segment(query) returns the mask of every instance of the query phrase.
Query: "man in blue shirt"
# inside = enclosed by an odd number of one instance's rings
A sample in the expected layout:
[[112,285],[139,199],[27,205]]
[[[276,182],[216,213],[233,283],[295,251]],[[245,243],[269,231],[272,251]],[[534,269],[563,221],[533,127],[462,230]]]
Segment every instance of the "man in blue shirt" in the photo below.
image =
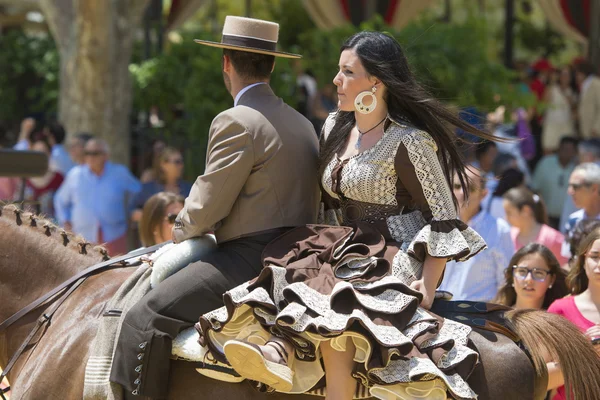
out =
[[126,237],[130,204],[135,194],[141,190],[141,184],[129,171],[126,167],[108,162],[109,150],[107,144],[99,139],[91,139],[86,143],[84,152],[85,164],[74,167],[69,173],[54,198],[55,211],[57,219],[66,229],[82,235],[85,239],[93,243],[104,243],[111,256],[126,253],[127,249]]
[[[491,301],[496,295],[498,290],[504,282],[504,271],[515,251],[510,235],[510,226],[503,220],[494,217],[481,207],[481,203],[487,194],[486,181],[474,167],[468,167],[468,174],[471,181],[469,198],[467,203],[460,184],[454,185],[454,192],[460,207],[460,219],[480,234],[487,244],[487,249],[483,251],[466,261],[457,263],[453,261],[447,263],[440,290],[451,292],[454,300]],[[459,182],[456,177],[455,182]]]

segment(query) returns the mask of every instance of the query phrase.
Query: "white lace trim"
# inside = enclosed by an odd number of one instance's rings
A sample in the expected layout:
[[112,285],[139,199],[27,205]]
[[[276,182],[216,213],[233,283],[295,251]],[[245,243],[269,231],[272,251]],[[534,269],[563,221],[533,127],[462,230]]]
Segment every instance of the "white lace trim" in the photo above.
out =
[[415,246],[418,244],[425,244],[428,254],[434,257],[449,258],[464,252],[468,252],[459,260],[463,260],[468,258],[485,248],[486,244],[482,237],[469,227],[464,232],[456,228],[449,232],[437,232],[432,230],[430,225],[426,225],[417,235],[411,243],[408,249],[408,254],[415,254]]

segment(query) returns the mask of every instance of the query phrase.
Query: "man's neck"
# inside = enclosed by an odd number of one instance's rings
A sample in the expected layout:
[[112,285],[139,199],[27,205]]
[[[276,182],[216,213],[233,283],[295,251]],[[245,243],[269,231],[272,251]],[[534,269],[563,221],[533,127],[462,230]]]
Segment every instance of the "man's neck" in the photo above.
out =
[[268,80],[243,81],[239,81],[235,82],[232,79],[231,84],[231,89],[230,93],[233,99],[235,100],[235,99],[239,93],[241,91],[246,87],[254,84],[261,83],[268,83]]
[[584,212],[585,212],[587,218],[594,218],[598,217],[599,214],[600,216],[600,199],[596,199],[596,201],[591,202],[591,204],[584,208]]

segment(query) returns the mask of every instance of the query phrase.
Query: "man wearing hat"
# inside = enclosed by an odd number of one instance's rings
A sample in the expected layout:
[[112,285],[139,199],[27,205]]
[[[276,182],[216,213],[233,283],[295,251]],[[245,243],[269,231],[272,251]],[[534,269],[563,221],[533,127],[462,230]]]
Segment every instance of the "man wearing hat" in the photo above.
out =
[[126,398],[139,395],[155,398],[167,398],[171,341],[183,329],[193,326],[201,314],[221,307],[224,292],[257,276],[261,269],[261,252],[269,242],[290,228],[316,222],[320,194],[318,182],[318,141],[311,123],[274,94],[269,85],[275,57],[297,58],[301,56],[277,51],[278,24],[260,20],[228,16],[225,21],[221,43],[195,40],[204,45],[223,48],[222,68],[225,84],[234,100],[234,107],[223,112],[214,119],[210,128],[205,173],[198,177],[175,223],[173,238],[176,243],[214,231],[218,244],[218,249],[170,277],[152,290],[126,314],[116,348],[110,380],[124,386]]

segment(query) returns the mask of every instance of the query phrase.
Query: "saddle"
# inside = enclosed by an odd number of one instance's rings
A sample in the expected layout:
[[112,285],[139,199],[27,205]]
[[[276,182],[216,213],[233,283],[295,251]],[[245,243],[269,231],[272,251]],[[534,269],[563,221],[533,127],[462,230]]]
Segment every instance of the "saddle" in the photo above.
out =
[[433,313],[445,318],[462,323],[471,327],[504,335],[517,343],[521,342],[518,336],[504,317],[504,312],[512,310],[510,307],[497,304],[473,301],[449,301],[443,297],[439,299],[437,297],[430,310]]

